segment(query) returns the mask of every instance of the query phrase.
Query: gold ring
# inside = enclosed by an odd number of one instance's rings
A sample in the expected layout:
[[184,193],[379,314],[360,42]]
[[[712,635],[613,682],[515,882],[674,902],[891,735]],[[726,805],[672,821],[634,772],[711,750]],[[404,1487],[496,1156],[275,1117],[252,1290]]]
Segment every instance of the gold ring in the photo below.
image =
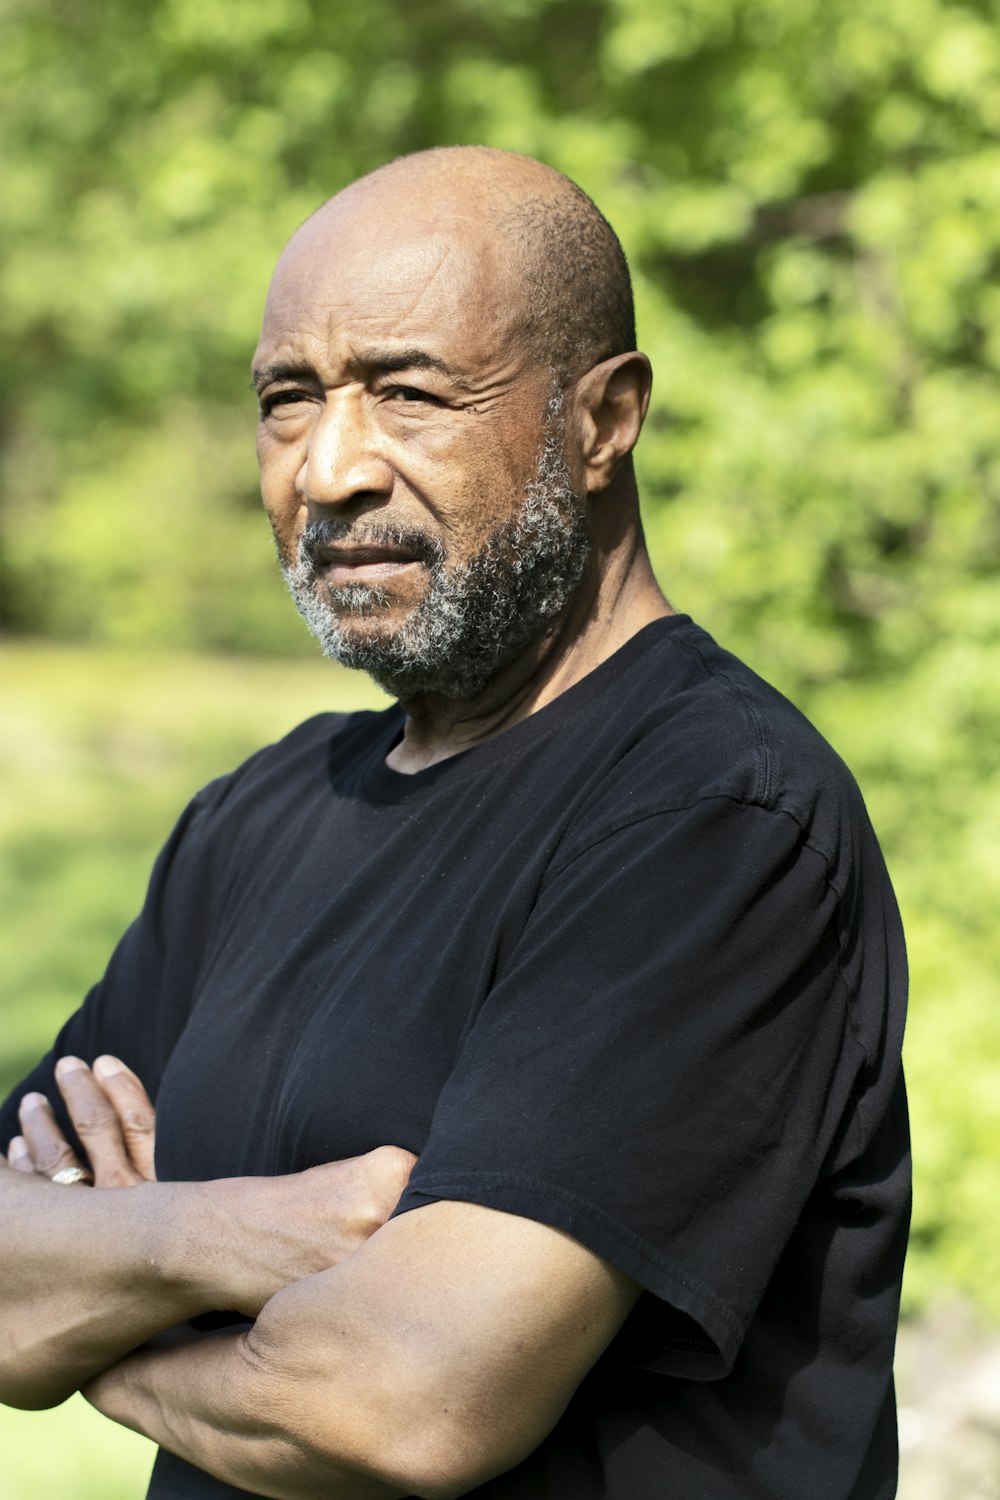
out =
[[73,1166],[61,1170],[52,1176],[51,1182],[61,1185],[72,1185],[83,1182],[92,1185],[94,1181],[93,1173],[86,1169],[79,1166]]

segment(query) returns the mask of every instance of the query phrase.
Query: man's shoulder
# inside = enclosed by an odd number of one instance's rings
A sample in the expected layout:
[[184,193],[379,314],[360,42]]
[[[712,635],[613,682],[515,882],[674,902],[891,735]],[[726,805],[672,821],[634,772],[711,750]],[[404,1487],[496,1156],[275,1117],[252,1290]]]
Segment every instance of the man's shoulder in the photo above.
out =
[[863,816],[863,803],[853,775],[821,733],[791,701],[686,616],[675,616],[652,627],[616,676],[612,692],[614,712],[606,715],[608,741],[616,745],[594,794],[608,815],[637,816],[680,809],[711,797],[787,816],[816,831],[823,843],[835,842],[844,821]]

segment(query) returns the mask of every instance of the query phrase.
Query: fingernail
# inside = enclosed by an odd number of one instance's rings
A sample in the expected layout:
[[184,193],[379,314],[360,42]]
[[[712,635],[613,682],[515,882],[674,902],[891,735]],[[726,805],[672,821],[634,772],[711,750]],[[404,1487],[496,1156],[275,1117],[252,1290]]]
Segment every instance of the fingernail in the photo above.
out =
[[104,1055],[95,1059],[93,1066],[93,1073],[99,1078],[109,1078],[119,1073],[127,1071],[123,1063],[115,1057],[110,1055]]
[[74,1071],[83,1069],[87,1066],[82,1060],[74,1056],[71,1055],[60,1058],[55,1067],[55,1072],[58,1077],[62,1077]]
[[10,1140],[8,1148],[8,1157],[11,1162],[25,1158],[29,1155],[29,1150],[26,1142],[24,1138],[20,1136],[16,1136]]
[[44,1095],[36,1092],[31,1092],[24,1095],[21,1101],[21,1107],[32,1110],[45,1105],[47,1101]]

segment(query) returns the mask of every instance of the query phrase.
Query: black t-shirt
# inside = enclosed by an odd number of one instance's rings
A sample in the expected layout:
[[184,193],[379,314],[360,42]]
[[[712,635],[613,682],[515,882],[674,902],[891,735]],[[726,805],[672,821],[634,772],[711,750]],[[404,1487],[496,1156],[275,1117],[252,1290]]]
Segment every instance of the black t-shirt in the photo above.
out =
[[[655,622],[554,702],[493,740],[412,776],[384,764],[403,722],[399,710],[315,718],[198,794],[157,862],[145,908],[114,954],[106,975],[24,1085],[52,1095],[55,1057],[116,1052],[133,1066],[157,1097],[159,1174],[167,1180],[286,1172],[394,1143],[420,1155],[399,1213],[444,1197],[486,1204],[564,1229],[639,1282],[645,1293],[548,1438],[518,1468],[474,1491],[490,1500],[885,1500],[895,1493],[896,1443],[891,1364],[909,1201],[909,1155],[900,1063],[906,966],[895,900],[857,788],[843,764],[800,714],[683,615]],[[149,1493],[158,1500],[242,1494],[162,1454]],[[12,1100],[3,1112],[3,1142],[15,1128]]]

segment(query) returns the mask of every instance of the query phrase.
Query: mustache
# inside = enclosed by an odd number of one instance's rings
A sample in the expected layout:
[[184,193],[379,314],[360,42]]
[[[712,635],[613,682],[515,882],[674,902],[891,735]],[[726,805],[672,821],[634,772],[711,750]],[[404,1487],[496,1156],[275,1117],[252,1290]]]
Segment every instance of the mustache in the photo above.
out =
[[308,522],[300,538],[298,546],[298,560],[315,567],[321,563],[323,550],[337,544],[345,543],[353,547],[385,547],[404,551],[418,561],[432,567],[444,561],[444,549],[437,539],[417,529],[374,525],[362,526],[327,519]]

